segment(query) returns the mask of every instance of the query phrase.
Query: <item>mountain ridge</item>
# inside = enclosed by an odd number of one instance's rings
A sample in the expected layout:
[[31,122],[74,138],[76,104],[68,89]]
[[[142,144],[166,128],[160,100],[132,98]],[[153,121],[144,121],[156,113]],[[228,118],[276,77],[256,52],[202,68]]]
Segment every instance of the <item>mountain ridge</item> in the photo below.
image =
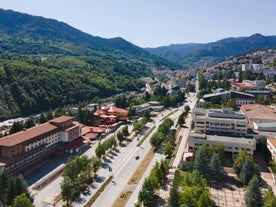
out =
[[[185,67],[195,67],[212,65],[232,57],[238,55],[248,52],[260,49],[267,49],[276,47],[276,36],[273,35],[269,36],[265,36],[261,34],[257,33],[247,37],[230,37],[226,38],[213,42],[203,44],[196,43],[194,48],[188,48],[193,43],[183,44],[178,44],[178,49],[174,49],[177,47],[167,46],[163,46],[156,48],[143,48],[145,49],[152,54],[153,54],[171,61],[175,61],[181,64]],[[175,59],[170,57],[174,55]],[[180,55],[179,51],[183,51]]]

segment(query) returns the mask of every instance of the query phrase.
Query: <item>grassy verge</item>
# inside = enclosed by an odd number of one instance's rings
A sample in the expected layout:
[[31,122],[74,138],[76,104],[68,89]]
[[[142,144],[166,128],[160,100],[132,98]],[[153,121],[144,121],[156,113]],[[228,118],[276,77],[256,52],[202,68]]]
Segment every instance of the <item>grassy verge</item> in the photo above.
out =
[[173,111],[168,114],[159,121],[161,122],[162,121],[171,115],[177,112],[179,110],[177,109]]
[[104,190],[108,184],[112,181],[113,177],[114,176],[110,176],[97,191],[91,198],[84,206],[85,207],[90,207],[100,195]]
[[139,142],[137,145],[138,148],[145,140],[155,128],[157,126],[154,126],[150,128],[144,136]]
[[[129,185],[136,184],[139,182],[145,172],[148,167],[148,166],[152,160],[154,156],[154,150],[152,147],[151,149],[147,154],[141,163],[132,176],[128,182]],[[122,192],[118,198],[117,198],[115,202],[112,206],[113,207],[120,207],[125,206],[129,199],[132,193],[133,192]]]

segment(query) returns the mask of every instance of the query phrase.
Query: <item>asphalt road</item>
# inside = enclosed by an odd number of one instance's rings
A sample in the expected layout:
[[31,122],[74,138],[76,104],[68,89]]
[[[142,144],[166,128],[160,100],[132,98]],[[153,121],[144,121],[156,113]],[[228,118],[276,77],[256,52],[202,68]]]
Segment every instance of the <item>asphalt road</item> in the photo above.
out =
[[[91,194],[89,195],[82,195],[71,205],[75,207],[82,207],[97,190],[105,180],[109,178],[110,174],[114,176],[113,182],[111,182],[101,194],[99,198],[94,202],[93,206],[112,206],[112,205],[120,194],[124,189],[127,183],[151,147],[149,142],[150,138],[148,137],[140,147],[137,147],[138,140],[134,139],[130,144],[124,147],[119,147],[117,151],[112,154],[105,159],[103,167],[97,172],[98,176],[97,180],[89,187]],[[40,207],[49,206],[53,206],[53,198],[60,193],[60,184],[62,181],[62,177],[60,176],[46,187],[35,193],[34,198],[34,205]],[[126,206],[133,206],[134,201],[137,200],[138,194],[143,182],[144,178],[149,175],[150,171],[156,162],[164,158],[162,154],[156,153],[153,159],[143,177],[137,185]],[[165,116],[171,112],[170,110],[166,110],[154,118],[154,122],[150,122],[146,125],[149,127],[156,125],[156,127],[151,134],[155,133],[160,123],[159,121]],[[172,110],[179,110],[170,116],[176,123],[178,116],[182,113],[183,105],[178,108]],[[97,143],[84,153],[89,157],[95,156],[95,150]],[[189,96],[185,104],[189,104],[193,103],[192,96]],[[59,202],[55,206],[61,206],[63,202]],[[137,161],[135,158],[138,154],[140,158]],[[110,166],[112,168],[112,172],[108,171]],[[128,127],[131,131],[131,126]],[[178,148],[183,151],[183,148]],[[108,135],[112,137],[112,134]]]

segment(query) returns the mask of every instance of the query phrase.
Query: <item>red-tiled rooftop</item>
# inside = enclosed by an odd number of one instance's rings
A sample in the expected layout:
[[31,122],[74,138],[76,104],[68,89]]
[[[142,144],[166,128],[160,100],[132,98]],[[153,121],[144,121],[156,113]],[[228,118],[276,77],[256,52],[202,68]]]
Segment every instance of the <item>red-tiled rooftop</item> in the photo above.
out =
[[42,134],[53,131],[53,130],[57,129],[57,127],[49,123],[45,123],[22,131],[18,132],[14,134],[12,134],[2,138],[0,138],[0,146],[13,146],[31,139]]
[[88,133],[83,136],[82,137],[87,140],[96,139],[94,138],[98,137],[98,133]]
[[90,127],[90,131],[96,133],[101,133],[105,132],[106,128],[102,127]]
[[50,120],[50,123],[62,123],[73,119],[75,117],[69,116],[63,116]]

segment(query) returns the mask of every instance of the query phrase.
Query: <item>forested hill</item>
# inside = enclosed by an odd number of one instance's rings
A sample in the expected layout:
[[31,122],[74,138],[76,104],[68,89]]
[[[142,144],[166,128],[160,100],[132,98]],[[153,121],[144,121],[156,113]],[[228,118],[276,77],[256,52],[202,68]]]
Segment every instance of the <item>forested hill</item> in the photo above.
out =
[[124,52],[129,54],[142,55],[148,55],[148,53],[142,49],[121,38],[117,38],[107,39],[99,37],[96,37],[80,31],[62,22],[56,20],[15,12],[11,10],[6,10],[0,9],[0,32],[1,36],[0,41],[0,52],[15,52],[27,54],[53,54],[76,55],[93,55],[97,52],[101,51],[105,52],[109,51]]
[[102,98],[126,91],[138,90],[144,85],[140,77],[150,76],[151,72],[150,67],[156,68],[170,65],[170,63],[159,58],[155,58],[149,55],[149,53],[121,38],[106,39],[90,35],[82,32],[64,23],[58,21],[16,12],[9,10],[8,11],[0,9],[0,120],[18,116],[34,114],[66,105],[72,105],[93,100],[96,97]]
[[276,48],[276,36],[266,36],[259,34],[254,34],[248,37],[227,38],[210,43],[204,44],[191,44],[193,43],[185,44],[179,44],[156,48],[147,48],[145,49],[151,53],[167,59],[168,60],[175,61],[184,66],[185,67],[195,67],[213,65],[217,63],[228,59],[231,57],[254,51],[261,49],[271,49]]

